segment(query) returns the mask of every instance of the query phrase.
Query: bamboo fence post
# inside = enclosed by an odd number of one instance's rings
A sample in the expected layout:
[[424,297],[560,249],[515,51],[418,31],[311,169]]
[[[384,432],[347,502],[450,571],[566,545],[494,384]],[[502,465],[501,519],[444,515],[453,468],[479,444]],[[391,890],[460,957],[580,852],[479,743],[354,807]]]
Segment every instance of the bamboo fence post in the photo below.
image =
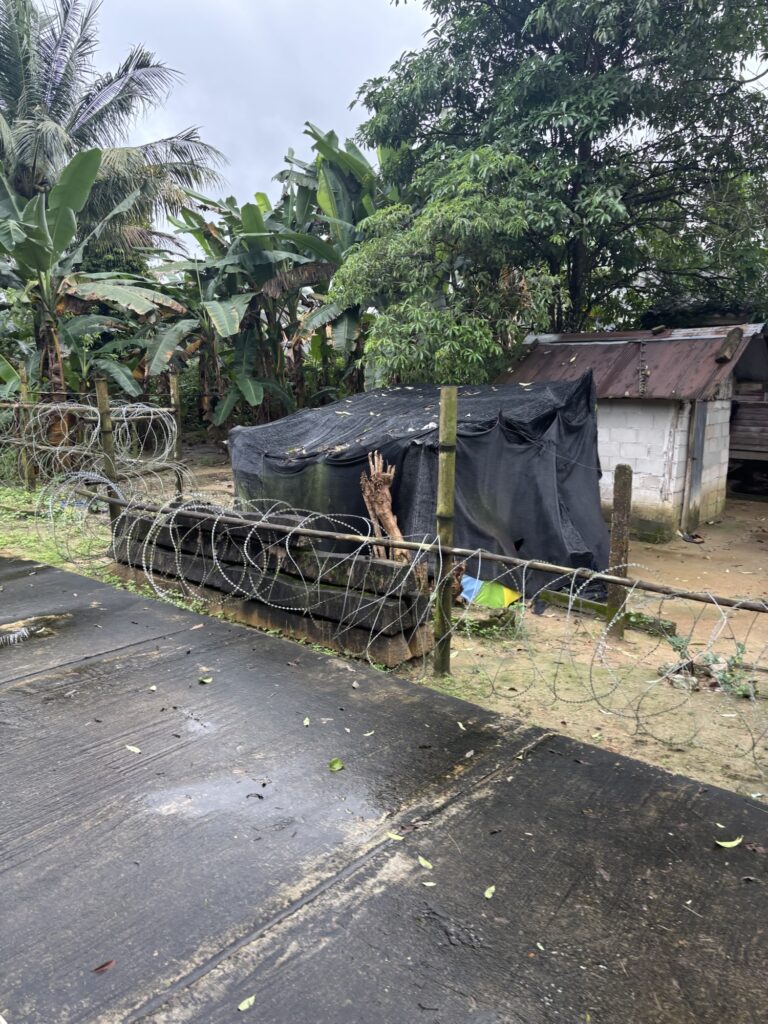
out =
[[458,401],[457,387],[453,386],[441,388],[439,431],[439,464],[437,494],[437,533],[441,548],[440,577],[437,584],[434,627],[435,635],[434,676],[444,676],[450,673],[453,590],[453,582],[451,572],[453,561],[447,550],[453,545],[456,471],[456,452]]
[[[632,498],[633,472],[629,465],[621,464],[614,469],[613,500],[611,526],[610,567],[612,572],[616,572],[616,567],[621,566],[625,573],[629,560],[629,533]],[[622,610],[625,600],[625,593],[622,587],[610,584],[607,589],[607,614],[610,635],[623,640],[625,627],[625,617]]]
[[[94,380],[100,423],[100,436],[101,444],[104,455],[104,476],[115,486],[117,482],[117,473],[115,461],[114,434],[109,399],[108,383],[105,377],[99,376]],[[113,527],[121,513],[121,505],[109,501],[109,516]],[[109,488],[111,497],[116,497],[116,487]]]
[[177,465],[175,472],[177,495],[182,496],[184,483],[181,468],[183,461],[182,438],[182,409],[178,373],[174,370],[170,370],[168,374],[170,403],[173,410],[177,433],[174,448],[174,455]]
[[35,471],[30,457],[25,447],[28,431],[29,413],[28,415],[29,389],[26,368],[22,363],[18,366],[19,384],[19,391],[21,402],[19,409],[19,422],[21,434],[20,441],[21,462],[23,479],[27,491],[32,492],[35,488]]

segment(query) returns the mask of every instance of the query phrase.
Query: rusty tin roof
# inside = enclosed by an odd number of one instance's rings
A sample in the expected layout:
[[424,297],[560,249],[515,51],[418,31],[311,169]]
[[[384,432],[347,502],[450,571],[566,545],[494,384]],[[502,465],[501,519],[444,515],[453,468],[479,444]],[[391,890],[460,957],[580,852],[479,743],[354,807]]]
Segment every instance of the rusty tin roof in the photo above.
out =
[[578,379],[588,370],[592,370],[599,399],[644,399],[707,400],[715,398],[722,383],[729,378],[751,342],[765,332],[763,323],[667,330],[656,333],[650,331],[610,332],[590,334],[545,334],[528,336],[519,361],[502,376],[498,383],[569,380]]

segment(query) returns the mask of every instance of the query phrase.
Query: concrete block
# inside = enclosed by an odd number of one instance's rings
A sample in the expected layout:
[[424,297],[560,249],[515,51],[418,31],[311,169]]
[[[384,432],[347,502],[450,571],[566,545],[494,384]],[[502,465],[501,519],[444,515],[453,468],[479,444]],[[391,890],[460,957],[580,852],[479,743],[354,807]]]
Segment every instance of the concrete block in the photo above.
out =
[[624,426],[618,426],[610,431],[610,440],[619,444],[630,442],[636,442],[639,438],[639,432],[636,427]]
[[662,482],[658,475],[650,473],[641,473],[636,475],[633,481],[633,492],[635,489],[639,492],[645,492],[654,495],[658,498],[660,494]]

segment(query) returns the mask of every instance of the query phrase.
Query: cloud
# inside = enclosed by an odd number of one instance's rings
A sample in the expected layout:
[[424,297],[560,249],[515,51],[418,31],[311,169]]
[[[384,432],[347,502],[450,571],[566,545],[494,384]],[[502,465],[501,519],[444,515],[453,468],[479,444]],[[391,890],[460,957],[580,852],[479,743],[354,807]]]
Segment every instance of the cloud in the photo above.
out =
[[368,78],[384,73],[403,50],[421,47],[429,21],[419,2],[395,7],[385,0],[103,0],[101,15],[101,45],[97,60],[100,69],[114,68],[133,44],[141,43],[185,77],[165,105],[136,126],[133,140],[139,142],[167,135],[190,125],[199,126],[204,139],[221,150],[230,161],[225,171],[229,190],[242,202],[258,191],[277,192],[273,178],[289,146],[309,156],[309,141],[302,134],[305,120],[345,137],[351,135],[364,116],[364,111],[348,109],[359,86]]

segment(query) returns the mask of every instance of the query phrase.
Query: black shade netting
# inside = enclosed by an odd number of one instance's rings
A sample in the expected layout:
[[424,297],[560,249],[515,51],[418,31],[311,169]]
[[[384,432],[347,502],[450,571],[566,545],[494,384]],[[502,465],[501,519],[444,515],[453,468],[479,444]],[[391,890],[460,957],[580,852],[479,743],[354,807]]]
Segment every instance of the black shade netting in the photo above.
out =
[[[462,386],[459,391],[456,491],[455,546],[553,563],[567,567],[608,568],[609,538],[600,507],[596,396],[590,372],[578,381],[490,386]],[[360,476],[368,467],[368,453],[378,451],[397,469],[392,491],[393,507],[404,536],[420,540],[434,537],[438,459],[439,387],[417,386],[375,390],[318,409],[302,411],[263,427],[235,427],[228,436],[237,499],[242,507],[270,500],[332,517],[334,530],[345,524],[356,530],[367,513],[360,487]],[[525,581],[519,569],[503,581],[529,594],[554,580],[540,573],[527,573]],[[485,580],[500,577],[503,567],[479,558],[467,563],[467,572]]]

